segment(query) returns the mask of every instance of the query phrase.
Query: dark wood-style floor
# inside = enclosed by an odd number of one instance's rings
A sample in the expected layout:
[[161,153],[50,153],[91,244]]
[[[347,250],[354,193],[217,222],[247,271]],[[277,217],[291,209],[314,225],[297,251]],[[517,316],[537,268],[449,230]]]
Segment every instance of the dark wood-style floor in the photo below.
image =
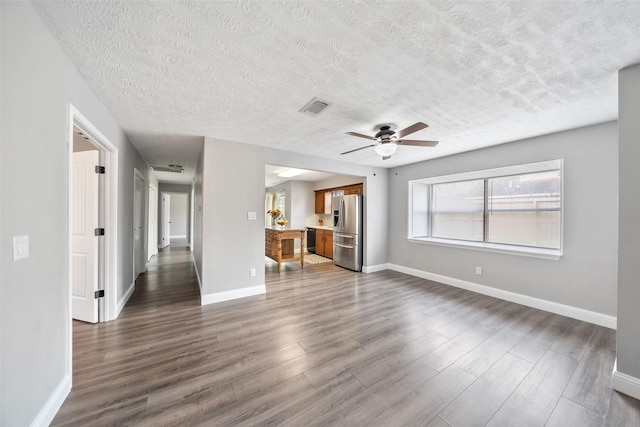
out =
[[393,426],[397,425],[476,426],[636,426],[640,425],[640,402],[611,390],[611,376],[615,353],[615,331],[391,271],[370,274],[354,273],[329,264],[311,265],[302,270],[290,262],[279,275],[274,264],[267,263],[267,295],[200,307],[197,279],[187,250],[173,247],[155,257],[147,272],[138,279],[135,292],[117,321],[95,325],[74,322],[73,390],[52,424],[92,426],[156,425],[288,425]]

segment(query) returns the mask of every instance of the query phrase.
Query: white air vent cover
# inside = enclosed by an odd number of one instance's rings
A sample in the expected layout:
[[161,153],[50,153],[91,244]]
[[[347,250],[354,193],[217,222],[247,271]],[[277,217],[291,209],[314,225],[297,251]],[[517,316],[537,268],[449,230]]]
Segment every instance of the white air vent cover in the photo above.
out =
[[184,168],[180,165],[170,165],[168,166],[151,166],[154,171],[161,172],[178,173],[182,173],[184,172]]
[[330,104],[315,97],[310,101],[301,109],[298,111],[305,113],[313,115],[317,115],[329,106]]

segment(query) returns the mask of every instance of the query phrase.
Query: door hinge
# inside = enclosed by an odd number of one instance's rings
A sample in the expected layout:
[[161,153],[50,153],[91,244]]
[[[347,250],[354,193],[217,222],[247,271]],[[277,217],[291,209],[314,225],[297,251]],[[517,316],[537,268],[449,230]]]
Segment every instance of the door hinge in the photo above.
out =
[[106,172],[105,167],[103,166],[95,166],[95,173],[98,174],[105,174]]
[[104,236],[105,234],[105,229],[103,228],[95,228],[94,231],[94,235],[97,236]]
[[103,298],[105,294],[105,291],[103,290],[98,290],[94,292],[95,299],[99,298]]

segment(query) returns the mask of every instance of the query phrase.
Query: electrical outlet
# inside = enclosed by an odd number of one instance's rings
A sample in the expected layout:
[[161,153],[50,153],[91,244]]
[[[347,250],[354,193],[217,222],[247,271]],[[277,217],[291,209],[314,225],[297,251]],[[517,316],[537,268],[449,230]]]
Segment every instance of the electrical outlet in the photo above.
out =
[[476,275],[477,275],[481,276],[482,274],[482,267],[476,267]]
[[255,277],[256,275],[256,270],[255,268],[251,268],[250,271],[250,277]]

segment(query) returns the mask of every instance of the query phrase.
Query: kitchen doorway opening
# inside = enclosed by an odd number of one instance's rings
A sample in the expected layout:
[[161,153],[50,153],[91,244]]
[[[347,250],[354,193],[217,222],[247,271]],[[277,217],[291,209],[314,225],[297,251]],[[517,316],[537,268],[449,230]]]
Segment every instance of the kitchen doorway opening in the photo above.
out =
[[[265,164],[265,199],[264,206],[265,240],[265,273],[278,272],[278,244],[280,248],[280,270],[301,269],[300,254],[304,253],[304,264],[333,263],[333,213],[331,204],[334,194],[350,194],[357,191],[362,195],[365,191],[367,177],[331,172],[301,169],[289,166]],[[274,235],[274,228],[278,228],[272,215],[267,212],[275,209],[282,212],[286,218],[285,229],[306,230],[306,236],[302,247],[302,239],[278,240]]]

